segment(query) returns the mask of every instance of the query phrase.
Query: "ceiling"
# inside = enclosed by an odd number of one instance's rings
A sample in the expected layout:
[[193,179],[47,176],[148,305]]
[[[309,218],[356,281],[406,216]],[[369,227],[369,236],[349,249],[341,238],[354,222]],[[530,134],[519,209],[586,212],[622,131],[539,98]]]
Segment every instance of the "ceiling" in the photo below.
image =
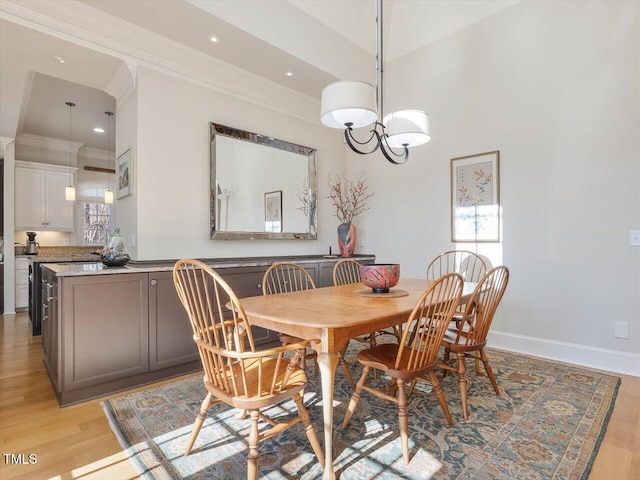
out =
[[[323,86],[341,78],[375,82],[375,2],[367,0],[245,0],[238,2],[211,0],[78,0],[78,4],[112,16],[132,30],[143,29],[182,44],[314,98],[319,98]],[[79,105],[73,111],[73,140],[94,148],[106,148],[105,136],[92,133],[92,128],[105,123],[104,111],[115,109],[115,100],[103,92],[123,62],[100,52],[13,23],[3,15],[0,20],[0,136],[13,137],[23,133],[67,140],[69,134],[67,101],[72,100]],[[519,0],[386,0],[384,4],[384,59],[389,62],[513,5]],[[70,59],[68,64],[61,64],[52,59],[57,55]],[[216,44],[209,41],[211,34],[220,37]]]

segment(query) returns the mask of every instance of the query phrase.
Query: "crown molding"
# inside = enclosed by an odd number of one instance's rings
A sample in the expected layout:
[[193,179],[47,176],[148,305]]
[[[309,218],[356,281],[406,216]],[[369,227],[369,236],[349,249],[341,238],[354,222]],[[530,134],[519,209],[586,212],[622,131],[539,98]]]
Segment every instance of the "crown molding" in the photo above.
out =
[[[25,83],[22,98],[22,105],[27,105],[32,92],[35,76],[35,72],[29,70],[26,72],[26,76]],[[24,125],[26,113],[26,108],[21,108],[20,110],[16,132],[20,132],[24,131]]]
[[15,166],[25,168],[39,170],[43,170],[59,172],[68,173],[75,173],[79,168],[59,165],[26,161],[15,159]]
[[[133,66],[150,68],[191,82],[243,100],[252,102],[312,123],[319,123],[319,100],[300,93],[252,73],[157,34],[135,26],[75,0],[44,0],[27,2],[14,0],[3,0],[0,4],[0,18],[4,19],[123,60],[129,69]],[[124,82],[119,71],[107,88],[119,94]]]
[[92,160],[104,161],[108,161],[115,162],[115,151],[108,151],[103,149],[99,149],[90,147],[82,147],[78,153],[78,157],[80,157]]
[[39,148],[49,150],[53,150],[72,153],[77,155],[79,150],[84,144],[79,142],[70,142],[66,140],[29,134],[19,134],[16,139],[16,145]]
[[15,139],[13,138],[0,136],[0,153],[4,153],[7,147],[10,143],[15,141]]
[[119,107],[135,89],[137,85],[137,66],[125,61],[122,64],[105,89],[105,92],[112,96],[116,99],[116,106]]

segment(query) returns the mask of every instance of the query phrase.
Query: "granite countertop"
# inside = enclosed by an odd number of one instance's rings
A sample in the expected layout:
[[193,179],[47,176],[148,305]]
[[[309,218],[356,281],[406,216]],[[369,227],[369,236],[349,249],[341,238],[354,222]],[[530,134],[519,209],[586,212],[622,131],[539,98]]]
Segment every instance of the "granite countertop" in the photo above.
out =
[[[146,273],[168,271],[172,271],[176,260],[161,260],[157,261],[133,261],[122,267],[107,267],[100,262],[76,263],[48,263],[41,266],[51,271],[58,277],[136,273]],[[285,260],[303,264],[317,262],[325,259],[323,255],[311,255],[307,256],[271,257],[236,258],[216,259],[199,259],[213,268],[253,267],[260,266],[268,266],[275,262]],[[372,260],[376,256],[363,254],[350,257],[355,260],[361,259]],[[343,257],[338,256],[330,260],[339,260]]]
[[55,254],[48,254],[28,255],[32,263],[35,262],[83,262],[83,261],[90,262],[94,262],[99,260],[99,253],[71,253],[67,254],[61,253]]

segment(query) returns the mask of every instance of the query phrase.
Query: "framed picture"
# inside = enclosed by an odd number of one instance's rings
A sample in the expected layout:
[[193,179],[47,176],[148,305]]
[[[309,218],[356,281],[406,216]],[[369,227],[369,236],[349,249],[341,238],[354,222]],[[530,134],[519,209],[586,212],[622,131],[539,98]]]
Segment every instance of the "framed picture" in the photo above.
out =
[[132,149],[130,148],[118,157],[116,163],[116,175],[117,181],[116,196],[117,200],[133,193],[133,156]]
[[282,190],[278,191],[268,192],[264,194],[265,224],[265,232],[282,232]]
[[451,242],[500,242],[499,166],[499,151],[484,153],[451,159]]

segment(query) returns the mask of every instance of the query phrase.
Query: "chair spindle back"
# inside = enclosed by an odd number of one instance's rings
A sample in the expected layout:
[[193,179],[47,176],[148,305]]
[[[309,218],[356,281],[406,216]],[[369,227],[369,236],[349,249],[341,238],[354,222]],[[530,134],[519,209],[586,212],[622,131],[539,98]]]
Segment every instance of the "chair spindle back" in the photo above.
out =
[[440,344],[451,321],[454,313],[461,299],[464,282],[463,277],[456,273],[448,273],[435,280],[424,293],[414,308],[406,324],[400,344],[395,367],[410,370],[416,370],[427,367],[435,363]]
[[333,281],[334,285],[343,285],[359,283],[361,282],[360,263],[353,260],[346,259],[338,261],[334,266],[333,271]]
[[482,258],[474,252],[462,250],[452,250],[440,254],[434,258],[427,268],[426,276],[428,280],[434,280],[447,273],[460,273],[463,277],[464,281],[476,283],[486,274],[486,264]]
[[301,266],[291,262],[278,262],[270,266],[265,273],[263,278],[262,287],[264,295],[283,293],[313,289],[315,288],[315,284],[309,272]]
[[[459,343],[463,343],[467,345],[477,345],[485,343],[494,315],[507,287],[510,273],[506,266],[497,266],[489,271],[479,282],[471,298],[467,304],[464,317],[469,319],[467,324],[457,334]],[[460,341],[460,337],[464,337],[464,342]]]

